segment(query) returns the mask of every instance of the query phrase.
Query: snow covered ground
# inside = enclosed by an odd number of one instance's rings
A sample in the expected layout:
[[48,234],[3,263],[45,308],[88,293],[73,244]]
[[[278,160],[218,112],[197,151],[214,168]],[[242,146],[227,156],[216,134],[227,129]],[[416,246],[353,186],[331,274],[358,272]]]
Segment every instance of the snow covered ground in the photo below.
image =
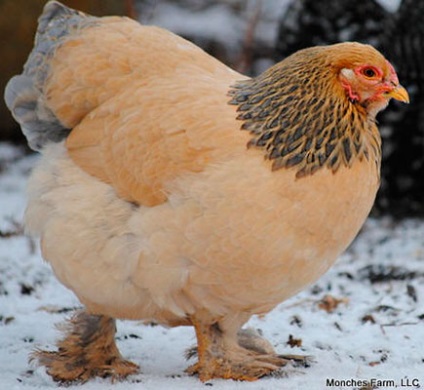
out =
[[[127,321],[119,321],[117,334],[118,344],[124,356],[141,365],[141,373],[113,385],[108,379],[91,381],[83,386],[70,386],[89,390],[108,389],[203,389],[207,386],[219,390],[242,389],[358,389],[362,386],[336,386],[339,380],[384,380],[386,385],[377,388],[393,388],[391,380],[397,385],[424,386],[424,222],[411,220],[395,223],[388,219],[369,219],[356,241],[331,270],[313,286],[286,302],[264,317],[252,319],[249,325],[260,329],[280,353],[312,355],[315,361],[310,367],[286,367],[276,376],[251,383],[217,380],[202,384],[198,379],[185,375],[184,370],[190,363],[185,360],[184,351],[195,343],[194,329],[184,327],[171,329]],[[54,325],[66,318],[79,304],[75,296],[56,281],[48,265],[42,261],[36,243],[23,235],[21,226],[25,200],[25,187],[28,174],[38,157],[34,155],[23,156],[22,150],[0,143],[0,390],[53,388],[57,386],[43,370],[28,363],[28,355],[35,347],[51,348],[59,334]],[[327,386],[327,380],[335,379],[334,386]]]

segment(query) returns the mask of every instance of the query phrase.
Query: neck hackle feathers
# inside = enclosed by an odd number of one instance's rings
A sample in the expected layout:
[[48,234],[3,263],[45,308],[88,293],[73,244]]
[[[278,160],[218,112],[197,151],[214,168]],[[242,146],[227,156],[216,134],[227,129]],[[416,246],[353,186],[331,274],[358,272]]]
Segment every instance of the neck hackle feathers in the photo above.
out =
[[229,92],[231,99],[229,104],[237,105],[238,120],[242,121],[241,129],[249,131],[253,137],[247,146],[264,149],[265,158],[272,161],[272,170],[294,167],[298,178],[313,174],[320,169],[326,167],[335,172],[342,166],[350,167],[355,160],[372,159],[379,165],[380,161],[380,137],[372,114],[368,113],[366,107],[348,98],[338,78],[339,73],[343,68],[359,65],[363,59],[363,50],[373,57],[385,61],[381,54],[369,46],[352,43],[322,47],[317,47],[303,50],[289,57],[255,78],[238,82]]

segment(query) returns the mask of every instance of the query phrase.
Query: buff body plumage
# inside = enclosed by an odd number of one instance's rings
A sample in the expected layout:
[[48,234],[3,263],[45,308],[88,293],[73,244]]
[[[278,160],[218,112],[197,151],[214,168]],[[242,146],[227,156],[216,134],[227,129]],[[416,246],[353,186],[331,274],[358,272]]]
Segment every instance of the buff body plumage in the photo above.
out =
[[[379,183],[380,141],[373,117],[367,118],[366,108],[349,101],[342,87],[331,79],[337,92],[327,97],[330,87],[324,82],[303,92],[321,100],[315,106],[303,105],[288,86],[279,96],[278,82],[272,94],[260,92],[273,76],[272,70],[261,79],[249,79],[233,71],[185,40],[159,28],[141,26],[129,19],[113,17],[97,19],[70,10],[52,1],[46,7],[34,52],[44,54],[42,64],[30,57],[23,75],[11,80],[5,99],[31,141],[43,155],[30,180],[26,225],[29,232],[40,236],[43,256],[51,265],[59,280],[74,292],[92,315],[132,319],[150,319],[169,326],[195,325],[199,344],[199,363],[190,370],[204,380],[214,377],[255,379],[285,364],[283,359],[239,345],[237,333],[250,316],[267,312],[320,277],[353,240],[371,209]],[[55,379],[78,379],[83,374],[63,375],[66,364],[54,366],[55,355],[41,355],[41,359]],[[383,56],[370,47],[353,43],[340,45],[338,49],[368,54],[379,61]],[[309,117],[300,131],[290,130],[300,116]],[[324,110],[341,102],[329,121]],[[319,49],[327,59],[337,46]],[[312,73],[290,81],[314,80]],[[40,131],[48,123],[52,134]],[[127,369],[115,376],[124,376],[133,371]],[[91,375],[100,375],[94,368]]]

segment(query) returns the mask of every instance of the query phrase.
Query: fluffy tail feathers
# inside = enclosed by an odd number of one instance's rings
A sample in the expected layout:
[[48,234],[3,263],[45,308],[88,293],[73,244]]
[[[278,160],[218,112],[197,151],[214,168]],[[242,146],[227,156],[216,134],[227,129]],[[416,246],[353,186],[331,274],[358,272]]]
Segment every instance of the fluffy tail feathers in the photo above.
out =
[[11,110],[12,114],[16,121],[20,124],[22,131],[26,137],[29,145],[34,150],[41,150],[46,143],[51,142],[58,142],[67,137],[70,131],[63,126],[57,119],[49,108],[43,102],[43,96],[40,90],[36,89],[31,78],[23,74],[23,75],[14,76],[8,83],[5,90],[5,99],[7,107]]
[[35,150],[41,150],[46,143],[53,142],[58,142],[66,138],[70,131],[60,123],[48,106],[43,93],[44,86],[49,72],[49,60],[65,37],[86,24],[92,22],[95,18],[69,8],[56,1],[50,1],[45,6],[42,14],[39,19],[34,47],[28,58],[21,75],[14,76],[7,84],[4,96],[6,104],[13,116],[20,125],[30,147]]

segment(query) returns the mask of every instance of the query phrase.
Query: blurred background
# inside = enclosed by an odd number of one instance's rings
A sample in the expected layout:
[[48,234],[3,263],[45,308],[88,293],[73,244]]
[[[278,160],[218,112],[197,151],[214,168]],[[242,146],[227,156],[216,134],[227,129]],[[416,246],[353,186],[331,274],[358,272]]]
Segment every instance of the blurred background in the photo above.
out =
[[[192,41],[225,63],[243,73],[254,76],[297,50],[309,46],[347,41],[358,41],[374,45],[394,64],[402,84],[408,89],[411,99],[411,105],[403,105],[392,102],[389,108],[378,117],[383,140],[382,185],[373,211],[374,215],[388,214],[396,218],[424,216],[424,48],[424,0],[178,0],[61,0],[67,5],[95,15],[125,15],[138,20],[142,23],[162,26]],[[8,79],[15,74],[19,73],[32,46],[37,20],[46,0],[0,0],[0,88],[3,92]],[[0,142],[11,142],[24,145],[24,137],[0,98]]]

